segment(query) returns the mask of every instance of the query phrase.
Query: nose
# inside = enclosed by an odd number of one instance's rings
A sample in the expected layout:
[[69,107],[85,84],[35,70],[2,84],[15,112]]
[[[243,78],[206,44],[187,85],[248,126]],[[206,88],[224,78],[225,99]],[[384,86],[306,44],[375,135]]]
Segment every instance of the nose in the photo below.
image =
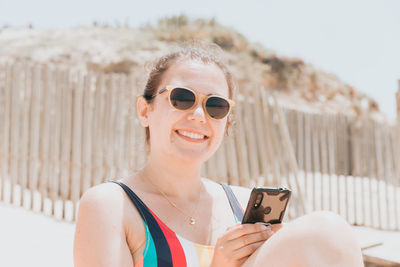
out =
[[195,120],[201,123],[205,123],[206,122],[206,118],[204,109],[203,109],[202,105],[197,105],[189,114],[188,119],[191,120]]

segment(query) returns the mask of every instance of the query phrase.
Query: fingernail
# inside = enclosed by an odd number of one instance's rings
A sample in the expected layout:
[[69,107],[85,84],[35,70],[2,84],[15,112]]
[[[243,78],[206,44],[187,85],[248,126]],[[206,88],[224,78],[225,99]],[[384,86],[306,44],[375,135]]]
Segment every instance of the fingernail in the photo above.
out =
[[258,222],[254,224],[261,224],[267,227],[271,225],[270,223]]
[[268,227],[266,231],[267,231],[270,236],[274,234],[274,233],[270,227]]

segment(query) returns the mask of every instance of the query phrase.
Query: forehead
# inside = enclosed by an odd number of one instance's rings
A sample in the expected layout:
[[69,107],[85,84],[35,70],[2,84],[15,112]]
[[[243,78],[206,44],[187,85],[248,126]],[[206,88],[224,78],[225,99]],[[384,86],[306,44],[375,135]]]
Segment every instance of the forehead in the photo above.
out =
[[188,87],[203,94],[216,94],[228,97],[229,93],[228,85],[223,71],[214,63],[206,63],[196,60],[186,60],[182,61],[179,61],[170,66],[168,70],[164,74],[161,84],[161,88],[167,85],[174,85]]

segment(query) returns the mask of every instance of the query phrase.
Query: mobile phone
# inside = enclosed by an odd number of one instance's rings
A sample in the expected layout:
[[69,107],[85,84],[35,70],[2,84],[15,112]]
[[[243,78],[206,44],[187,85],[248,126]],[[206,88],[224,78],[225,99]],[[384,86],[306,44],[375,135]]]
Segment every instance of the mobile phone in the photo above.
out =
[[257,222],[274,224],[281,223],[283,218],[291,195],[291,191],[286,188],[256,187],[252,191],[250,197],[242,222],[242,224],[249,223],[259,223]]

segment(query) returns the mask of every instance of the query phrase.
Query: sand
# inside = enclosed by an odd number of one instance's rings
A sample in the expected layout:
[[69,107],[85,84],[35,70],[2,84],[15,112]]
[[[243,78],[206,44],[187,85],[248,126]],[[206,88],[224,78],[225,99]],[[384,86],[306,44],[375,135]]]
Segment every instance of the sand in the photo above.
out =
[[[37,266],[46,267],[65,267],[73,266],[73,255],[72,253],[75,224],[61,221],[10,204],[0,203],[0,266],[5,267]],[[365,227],[354,227],[355,232],[361,247],[373,246],[379,243],[383,244],[371,248],[365,249],[363,254],[373,257],[383,258],[400,264],[400,232],[380,231]]]
[[39,266],[44,267],[56,266],[61,267],[73,266],[73,258],[72,253],[75,224],[61,221],[27,210],[23,208],[0,202],[0,266],[5,267]]

